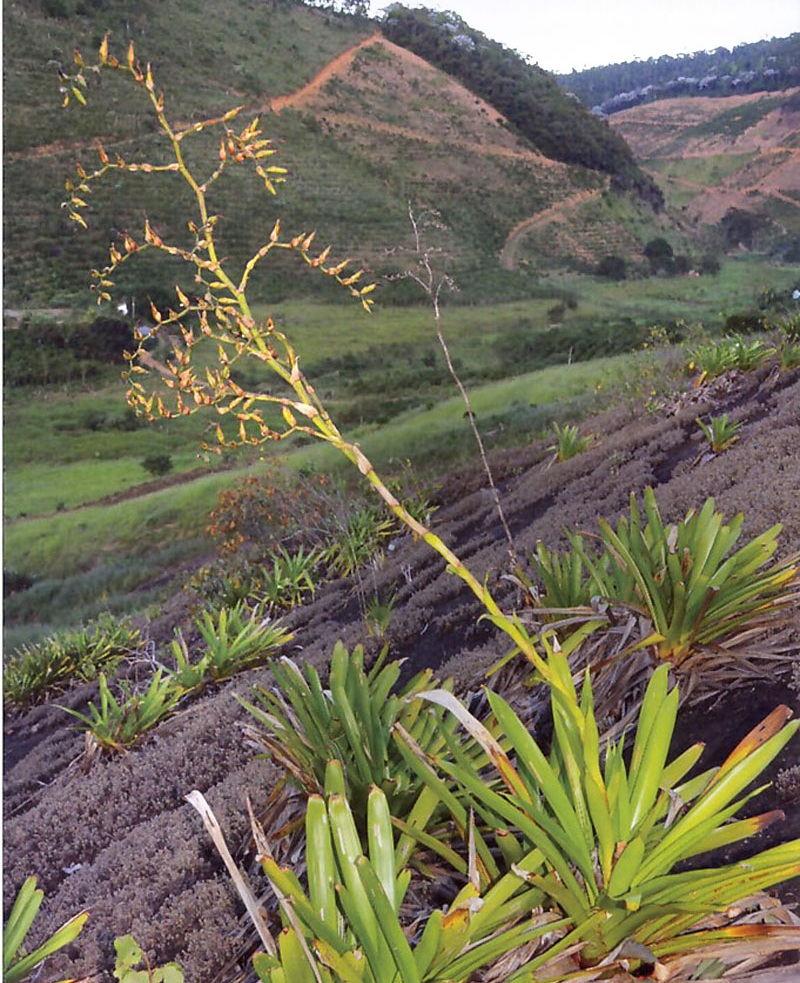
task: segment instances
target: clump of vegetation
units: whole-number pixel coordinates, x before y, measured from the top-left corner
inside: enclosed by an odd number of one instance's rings
[[[569,531],[570,550],[562,554],[547,549],[541,542],[531,560],[542,589],[536,600],[544,609],[586,607],[595,598],[630,606],[647,617],[653,632],[647,639],[660,657],[680,666],[706,647],[725,639],[727,650],[733,650],[735,638],[750,639],[758,628],[763,632],[774,625],[775,620],[797,603],[800,573],[797,556],[769,563],[776,552],[781,525],[776,524],[734,552],[744,518],[740,513],[727,525],[709,498],[699,511],[691,510],[678,524],[663,523],[652,488],[646,488],[643,513],[634,494],[630,498],[630,516],[621,516],[615,531],[605,519],[599,519],[599,553],[590,549],[582,535]]]
[[[741,336],[730,336],[723,339],[702,344],[690,351],[689,370],[699,370],[698,385],[707,380],[711,380],[731,370],[751,371],[761,366],[776,354],[776,349],[761,339],[748,340]]]
[[[145,471],[156,477],[164,476],[173,470],[174,463],[170,454],[163,453],[149,455],[142,459],[141,464]]]
[[[274,689],[254,688],[255,703],[240,700],[261,726],[248,730],[249,743],[283,767],[290,780],[309,794],[319,794],[324,790],[327,770],[332,759],[341,763],[351,804],[362,818],[370,788],[376,785],[388,795],[393,817],[405,819],[420,790],[419,782],[397,750],[391,738],[392,727],[402,726],[414,741],[432,755],[444,745],[444,737],[435,734],[434,723],[443,713],[429,710],[413,698],[437,683],[428,669],[397,689],[401,663],[387,660],[388,648],[384,649],[369,671],[364,666],[364,649],[358,645],[351,653],[339,642],[332,652],[328,685],[324,689],[317,671],[309,663],[301,667],[287,658],[273,664]]]
[[[76,681],[87,682],[97,678],[101,671],[114,670],[122,658],[134,658],[142,652],[144,641],[138,628],[134,627],[127,618],[119,619],[107,614],[79,628],[52,635],[33,645],[24,646],[12,654],[5,662],[3,674],[3,699],[6,706],[23,707],[44,700],[68,687]]]
[[[18,327],[3,330],[3,378],[6,386],[33,386],[69,383],[83,383],[107,371],[110,365],[122,366],[124,362],[123,353],[134,346],[133,330],[127,322],[107,317],[98,317],[89,323],[60,323],[39,318],[25,317]]]
[[[581,453],[589,448],[596,438],[592,433],[581,436],[577,426],[570,424],[566,424],[562,427],[555,420],[552,425],[555,435],[555,443],[550,445],[546,448],[554,452],[552,461],[561,463]]]
[[[707,441],[712,452],[718,454],[731,447],[739,438],[739,434],[742,424],[736,421],[729,421],[727,413],[720,416],[711,417],[707,424],[698,417],[696,421]]]
[[[502,854],[509,868],[539,894],[540,904],[554,904],[570,921],[571,941],[581,940],[580,962],[585,968],[609,959],[625,939],[647,946],[635,958],[652,965],[684,951],[700,951],[705,943],[736,935],[736,930],[697,929],[707,905],[724,906],[783,878],[790,869],[798,871],[797,841],[760,853],[746,862],[681,872],[674,869],[682,861],[748,837],[783,816],[777,811],[729,823],[748,796],[738,797],[795,734],[800,722],[787,723],[792,711],[781,706],[740,742],[720,767],[688,778],[704,747],[698,743],[668,762],[679,702],[677,689],[668,690],[668,666],[662,665],[652,675],[643,699],[630,758],[623,754],[624,741],[608,744],[602,754],[589,673],[585,673],[582,693],[576,692],[567,657],[553,651],[548,659],[552,672],[553,742],[547,756],[508,705],[490,690],[486,693],[498,727],[495,737],[449,693],[425,697],[449,708],[494,766],[500,784],[488,779],[480,758],[471,762],[458,752],[456,735],[447,736],[452,759],[440,755],[436,762],[492,829],[510,831]]]
[[[96,748],[102,751],[123,751],[138,743],[142,736],[166,718],[174,709],[184,693],[183,688],[177,685],[173,677],[160,668],[149,680],[145,690],[138,690],[125,681],[119,681],[120,699],[115,698],[104,673],[99,676],[99,703],[90,702],[88,712],[84,713],[70,708],[61,708],[85,724],[91,743],[90,757]]]
[[[282,547],[269,555],[273,566],[266,566],[265,575],[259,591],[259,599],[272,611],[288,610],[300,604],[316,591],[315,571],[320,559],[320,551],[313,549],[306,553],[301,545],[296,552],[290,553]]]
[[[195,625],[205,644],[203,653],[196,662],[192,661],[185,641],[181,635],[171,644],[177,667],[170,678],[185,691],[195,690],[211,682],[220,682],[245,669],[264,663],[293,638],[292,634],[277,622],[261,616],[256,609],[251,610],[242,601],[234,606],[203,610]]]
[[[365,620],[369,634],[381,638],[385,636],[389,628],[394,608],[397,599],[394,593],[385,599],[375,594],[366,605]]]

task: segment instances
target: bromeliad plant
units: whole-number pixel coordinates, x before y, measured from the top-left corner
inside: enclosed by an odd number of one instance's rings
[[[27,706],[63,690],[76,681],[87,682],[97,678],[99,672],[113,670],[122,658],[137,656],[145,645],[140,632],[125,619],[119,619],[107,614],[82,627],[55,634],[34,645],[22,647],[6,661],[3,672],[3,701],[8,706]]]
[[[315,569],[319,561],[319,552],[315,549],[305,552],[302,546],[295,552],[290,554],[283,546],[272,552],[267,559],[272,561],[271,568],[267,567],[260,591],[260,599],[271,611],[288,610],[302,603],[307,596],[315,594],[316,586],[314,578]]]
[[[328,773],[324,793],[310,796],[305,820],[307,888],[292,871],[277,864],[262,829],[250,814],[260,861],[279,905],[283,926],[277,942],[259,912],[254,912],[264,949],[252,961],[261,983],[451,983],[465,983],[483,969],[488,980],[531,980],[531,974],[575,943],[575,937],[566,934],[569,920],[537,909],[542,893],[511,874],[494,891],[482,897],[472,879],[456,896],[446,912],[436,908],[421,925],[415,918],[414,932],[402,907],[411,877],[395,850],[393,821],[384,792],[374,786],[369,792],[364,833],[360,834],[344,788],[344,776],[335,763]],[[230,857],[212,813],[197,791],[186,797],[202,815],[227,864]],[[254,907],[254,898],[236,869],[230,870],[249,909]]]
[[[733,369],[744,371],[751,371],[757,368],[775,355],[775,348],[760,339],[747,340],[739,336],[732,336],[701,345],[690,352],[689,371],[696,370],[700,373],[697,380],[698,387],[707,380],[712,380]]]
[[[388,648],[384,649],[370,670],[364,670],[364,649],[358,645],[351,653],[338,641],[332,654],[328,686],[324,688],[315,668],[307,662],[301,667],[285,657],[272,666],[274,689],[254,688],[255,703],[236,697],[261,725],[246,730],[250,744],[282,766],[290,779],[309,795],[322,793],[329,762],[338,761],[343,768],[350,802],[357,815],[363,818],[370,786],[382,788],[390,803],[393,817],[406,818],[421,786],[414,773],[408,770],[391,737],[391,729],[399,721],[415,742],[431,754],[443,748],[443,711],[426,706],[413,697],[435,684],[431,670],[424,671],[396,690],[402,663],[387,660]]]
[[[593,434],[580,435],[578,427],[571,424],[565,424],[562,428],[555,420],[552,424],[556,441],[546,449],[554,452],[551,463],[561,463],[585,451],[593,442],[595,438]]]
[[[260,616],[257,610],[251,610],[242,602],[234,606],[203,610],[194,623],[205,643],[205,649],[197,662],[192,662],[187,644],[181,635],[172,642],[172,650],[176,663],[176,668],[171,677],[175,683],[185,690],[196,689],[210,682],[218,682],[228,679],[242,670],[264,663],[293,638],[292,634],[277,622]]]
[[[727,413],[717,417],[711,417],[707,424],[697,417],[696,421],[708,442],[711,451],[715,454],[719,454],[731,447],[739,438],[739,434],[742,424],[735,421],[729,422]]]
[[[99,703],[90,702],[88,714],[64,707],[60,708],[85,724],[90,742],[90,758],[95,749],[103,751],[124,751],[136,744],[144,734],[170,715],[184,694],[184,689],[176,683],[172,675],[166,674],[161,668],[156,671],[143,691],[138,691],[125,681],[120,681],[121,700],[115,697],[103,673],[99,678]]]
[[[462,754],[457,736],[445,731],[450,758],[420,756],[427,767],[419,772],[433,790],[445,788],[429,766],[443,772],[468,798],[488,829],[504,830],[502,853],[520,882],[535,887],[568,918],[582,944],[581,963],[594,966],[627,940],[646,946],[650,963],[724,939],[770,934],[765,925],[699,931],[696,926],[708,914],[800,872],[800,841],[789,842],[737,863],[676,873],[678,863],[747,838],[783,816],[778,810],[740,821],[733,819],[745,803],[762,789],[746,791],[795,733],[800,722],[787,722],[792,711],[780,706],[743,740],[720,766],[690,777],[704,747],[698,744],[668,761],[678,706],[678,690],[668,686],[668,665],[657,668],[645,692],[630,758],[623,754],[623,741],[609,744],[602,753],[588,672],[579,698],[566,655],[554,651],[550,656],[553,739],[548,756],[501,697],[488,690],[487,697],[509,752],[451,693],[430,692],[421,697],[449,709],[490,758],[504,787],[498,789],[473,759]]]
[[[797,555],[769,564],[776,551],[781,527],[778,523],[734,552],[744,521],[740,513],[727,525],[709,498],[699,511],[692,510],[677,524],[664,524],[652,488],[645,488],[643,513],[633,494],[630,501],[630,517],[622,516],[615,531],[606,520],[599,520],[601,552],[599,556],[588,550],[584,536],[569,534],[571,551],[563,556],[540,545],[531,561],[543,587],[538,599],[544,609],[588,605],[594,597],[631,606],[648,618],[653,631],[649,640],[660,658],[681,666],[699,649],[724,642],[728,648],[771,626],[797,602],[800,574]]]
[[[396,524],[373,506],[365,505],[348,513],[333,532],[327,544],[320,549],[320,558],[330,575],[337,577],[349,577],[358,574],[363,567],[374,562],[382,555],[384,543],[396,530]]]

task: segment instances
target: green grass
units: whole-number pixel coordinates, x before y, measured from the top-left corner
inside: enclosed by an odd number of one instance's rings
[[[8,474],[4,484],[4,515],[12,520],[22,516],[34,516],[79,507],[102,498],[121,492],[153,479],[142,467],[141,458],[124,457],[111,460],[92,460],[52,466],[45,463],[24,465]],[[185,452],[173,458],[174,468],[170,474],[188,473],[201,467],[196,454],[187,448]]]
[[[722,263],[720,273],[714,276],[688,277],[652,277],[615,282],[596,278],[579,278],[553,275],[551,281],[564,287],[570,284],[578,296],[580,314],[599,318],[629,316],[642,323],[653,323],[683,319],[693,322],[702,321],[710,332],[721,329],[726,316],[734,311],[752,308],[758,295],[765,286],[771,286],[780,293],[790,294],[797,280],[797,267],[789,264],[781,266],[757,256],[727,258]]]
[[[186,542],[201,537],[207,514],[221,490],[239,480],[245,471],[239,470],[200,477],[191,482],[109,506],[91,506],[75,511],[17,521],[5,527],[5,566],[34,576],[67,577],[93,568],[112,557],[139,560],[153,556],[168,543]],[[581,395],[605,379],[619,360],[598,360],[588,363],[556,367],[500,383],[494,383],[474,389],[470,396],[478,419],[495,419],[509,407],[547,406]],[[462,431],[472,440],[461,400],[454,396],[431,409],[406,413],[385,427],[355,430],[366,452],[375,456],[376,463],[386,464],[393,458],[413,460],[422,433],[426,443],[437,444]],[[287,460],[294,466],[330,467],[341,457],[331,448],[314,444],[288,451]]]
[[[5,567],[37,576],[63,577],[88,570],[113,558],[118,561],[153,557],[170,544],[201,536],[207,513],[219,491],[232,481],[229,473],[221,473],[110,506],[94,506],[44,517],[21,520],[5,526]]]
[[[707,187],[718,185],[727,177],[741,169],[758,155],[754,153],[721,154],[698,157],[654,159],[645,162],[645,166],[651,170],[656,170],[661,177],[678,179]]]

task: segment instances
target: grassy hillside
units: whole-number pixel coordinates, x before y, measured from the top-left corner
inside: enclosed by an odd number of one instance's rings
[[[212,549],[204,530],[218,494],[263,467],[258,452],[198,458],[198,443],[214,422],[205,414],[150,425],[132,425],[124,404],[124,384],[111,368],[85,385],[5,389],[4,567],[32,582],[32,587],[5,599],[6,643],[12,646],[57,626],[79,623],[105,609],[140,610],[187,579],[190,571]],[[547,296],[516,303],[467,307],[444,304],[442,324],[458,371],[470,390],[480,430],[489,448],[523,445],[546,431],[553,421],[579,418],[621,386],[635,396],[643,384],[631,356],[619,354],[641,346],[653,324],[665,324],[691,335],[702,321],[712,333],[724,330],[721,312],[751,307],[766,284],[787,298],[796,284],[794,268],[781,269],[746,258],[726,262],[717,277],[644,279],[622,282],[554,274]],[[378,308],[371,316],[339,306],[293,301],[270,308],[279,326],[290,335],[302,355],[309,377],[348,437],[356,437],[381,469],[392,473],[409,460],[417,472],[437,478],[460,461],[475,459],[474,440],[435,340],[431,312],[419,307]],[[290,468],[339,469],[347,467],[330,448],[293,442],[285,448]],[[169,454],[174,469],[165,479],[154,481],[141,464],[151,454]],[[256,368],[246,369],[248,386],[270,383]]]
[[[86,271],[104,258],[108,242],[119,230],[139,228],[145,214],[165,234],[181,236],[189,200],[170,177],[110,184],[93,196],[89,233],[70,228],[60,207],[64,182],[79,157],[87,167],[96,163],[95,139],[127,159],[159,159],[161,149],[145,104],[109,79],[90,93],[88,107],[59,107],[58,68],[69,69],[74,46],[89,54],[108,32],[112,49],[122,54],[132,38],[139,56],[152,62],[157,84],[165,90],[171,119],[203,118],[238,104],[263,115],[267,133],[289,173],[289,183],[276,200],[264,202],[258,187],[235,176],[218,190],[212,206],[220,213],[220,236],[228,256],[244,263],[280,214],[287,229],[318,229],[319,239],[380,274],[388,268],[386,253],[408,241],[407,203],[439,209],[449,232],[440,244],[467,300],[529,295],[535,283],[530,270],[499,262],[506,240],[519,223],[583,191],[602,189],[607,179],[595,168],[608,165],[615,177],[637,173],[626,147],[604,127],[586,144],[603,137],[625,166],[616,167],[603,150],[552,161],[555,149],[533,141],[494,107],[439,70],[379,36],[375,22],[308,8],[299,2],[239,4],[220,23],[218,7],[201,0],[172,9],[147,1],[132,8],[119,0],[90,4],[73,0],[47,0],[40,4],[5,8],[4,285],[6,304],[12,307],[72,306],[83,302]],[[120,293],[158,295],[171,288],[176,272],[143,264],[119,281]],[[253,288],[262,297],[314,291],[316,284],[289,266]],[[574,103],[549,107],[547,131],[562,134],[571,148],[580,145]],[[608,251],[602,243],[604,227],[580,221],[572,232],[591,257]],[[568,242],[546,258],[549,264],[575,262],[575,251]],[[194,152],[215,151],[199,137]],[[629,244],[634,253],[643,247],[635,232]],[[585,113],[581,125],[599,126]]]

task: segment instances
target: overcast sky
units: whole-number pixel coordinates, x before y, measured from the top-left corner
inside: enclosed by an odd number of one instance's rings
[[[774,37],[785,37],[800,30],[800,0],[443,0],[404,0],[405,5],[456,11],[468,24],[494,40],[529,56],[543,68],[556,73],[666,54],[674,55]],[[372,11],[377,14],[390,5],[386,0],[372,0]]]

